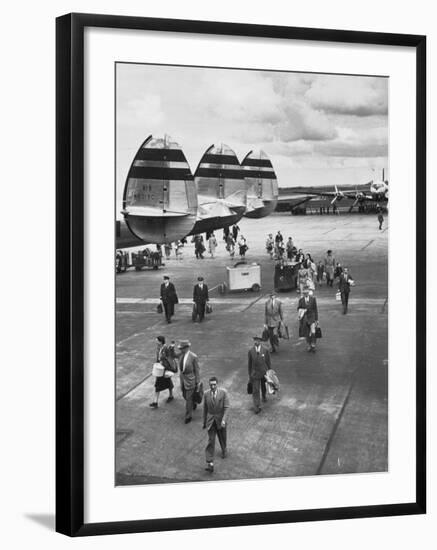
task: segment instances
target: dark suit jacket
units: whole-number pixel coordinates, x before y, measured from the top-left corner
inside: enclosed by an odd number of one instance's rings
[[[249,378],[260,379],[264,378],[265,373],[271,368],[270,354],[267,348],[261,345],[259,354],[257,354],[255,346],[250,349],[248,353],[248,370]]]
[[[298,309],[306,309],[306,312],[302,318],[302,322],[306,322],[308,324],[312,324],[318,320],[318,312],[316,299],[312,296],[309,296],[309,300],[307,305],[304,297],[300,298],[298,304]]]
[[[343,273],[340,274],[338,287],[340,291],[340,292],[348,294],[350,291],[350,281],[352,281],[353,280],[349,272],[347,276]]]
[[[181,387],[183,386],[186,391],[194,389],[197,384],[198,386],[200,379],[200,374],[198,360],[198,356],[189,350],[186,355],[188,356],[186,362],[185,366],[185,370],[181,370],[183,369],[185,355],[181,356],[179,360],[180,370],[180,377]]]
[[[161,301],[176,304],[178,303],[178,299],[175,288],[173,284],[174,283],[169,282],[168,286],[166,288],[165,283],[161,283],[160,292]]]
[[[215,419],[217,427],[221,428],[221,423],[224,419],[226,423],[229,407],[229,399],[226,390],[217,387],[215,402],[213,402],[211,390],[207,390],[204,395],[203,422],[209,430]]]
[[[205,302],[209,300],[208,288],[206,284],[203,284],[203,288],[201,289],[198,283],[194,286],[193,293],[193,301],[197,303],[198,302]]]

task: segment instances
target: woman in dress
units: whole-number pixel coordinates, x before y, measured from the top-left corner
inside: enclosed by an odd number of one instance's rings
[[[156,339],[157,346],[156,353],[156,362],[160,363],[167,370],[174,372],[177,370],[177,365],[175,362],[175,354],[174,345],[170,346],[165,345],[165,336],[158,336]],[[171,402],[174,398],[173,391],[174,386],[171,377],[165,377],[166,376],[155,377],[155,396],[153,401],[148,405],[152,408],[157,408],[160,392],[169,389],[169,397],[167,398],[167,402]]]
[[[215,258],[214,257],[215,250],[217,246],[217,241],[215,236],[212,232],[208,240],[209,246],[209,252],[211,256],[211,258]]]

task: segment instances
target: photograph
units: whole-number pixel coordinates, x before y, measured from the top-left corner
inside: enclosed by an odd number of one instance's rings
[[[382,474],[390,471],[388,434],[389,416],[389,238],[390,232],[389,77],[383,74],[369,75],[259,70],[246,68],[139,63],[119,60],[115,63],[114,104],[115,144],[114,191],[115,365],[115,486],[268,479],[307,476]]]

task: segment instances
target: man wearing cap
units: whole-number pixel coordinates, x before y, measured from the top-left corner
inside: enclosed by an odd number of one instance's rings
[[[222,452],[222,458],[226,458],[227,454],[227,435],[226,431],[229,406],[229,399],[226,390],[218,387],[218,382],[217,377],[213,376],[209,379],[210,389],[205,392],[204,397],[203,420],[203,429],[207,429],[208,433],[208,443],[205,450],[207,465],[205,469],[212,473],[214,469],[215,440],[217,435]]]
[[[260,391],[261,391],[263,403],[266,401],[266,394],[265,373],[271,368],[270,355],[268,349],[261,344],[262,338],[259,336],[254,336],[254,346],[248,351],[248,369],[249,379],[252,384],[252,396],[256,415],[261,411],[260,400]]]
[[[197,278],[198,282],[195,286],[194,284],[193,293],[193,298],[194,310],[192,318],[193,322],[198,318],[200,323],[204,319],[205,313],[206,304],[209,300],[208,288],[204,281],[203,277],[200,276]]]
[[[283,320],[282,303],[276,296],[275,292],[271,291],[268,299],[265,304],[265,325],[268,329],[269,333],[269,337],[271,348],[270,352],[275,353],[276,349],[275,345],[278,345],[278,337],[275,333],[275,329],[277,330],[280,324]]]
[[[191,422],[194,405],[194,395],[195,391],[198,387],[200,380],[200,374],[197,354],[196,356],[190,349],[191,343],[187,340],[182,340],[178,346],[181,351],[181,355],[179,361],[180,377],[181,391],[186,402],[185,413],[185,424]]]
[[[299,299],[298,306],[300,326],[299,327],[299,335],[306,337],[307,345],[308,343],[307,351],[315,352],[316,342],[315,331],[316,333],[316,326],[318,323],[318,312],[316,298],[309,295],[309,289],[304,287],[303,296]]]
[[[174,284],[170,282],[170,277],[166,275],[163,278],[163,282],[160,288],[160,299],[162,303],[167,323],[171,323],[171,318],[174,314],[174,306],[178,303],[178,299],[175,288]]]

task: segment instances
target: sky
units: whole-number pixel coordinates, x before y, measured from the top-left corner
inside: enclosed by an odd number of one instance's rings
[[[241,162],[249,150],[262,149],[269,155],[278,178],[279,187],[322,185],[331,186],[358,185],[381,177],[383,167],[388,178],[388,78],[378,77],[242,70],[118,63],[116,73],[117,203],[120,203],[126,176],[135,153],[143,141],[151,134],[155,137],[169,136],[181,146],[193,173],[206,149],[213,144],[225,143],[235,151]]]

